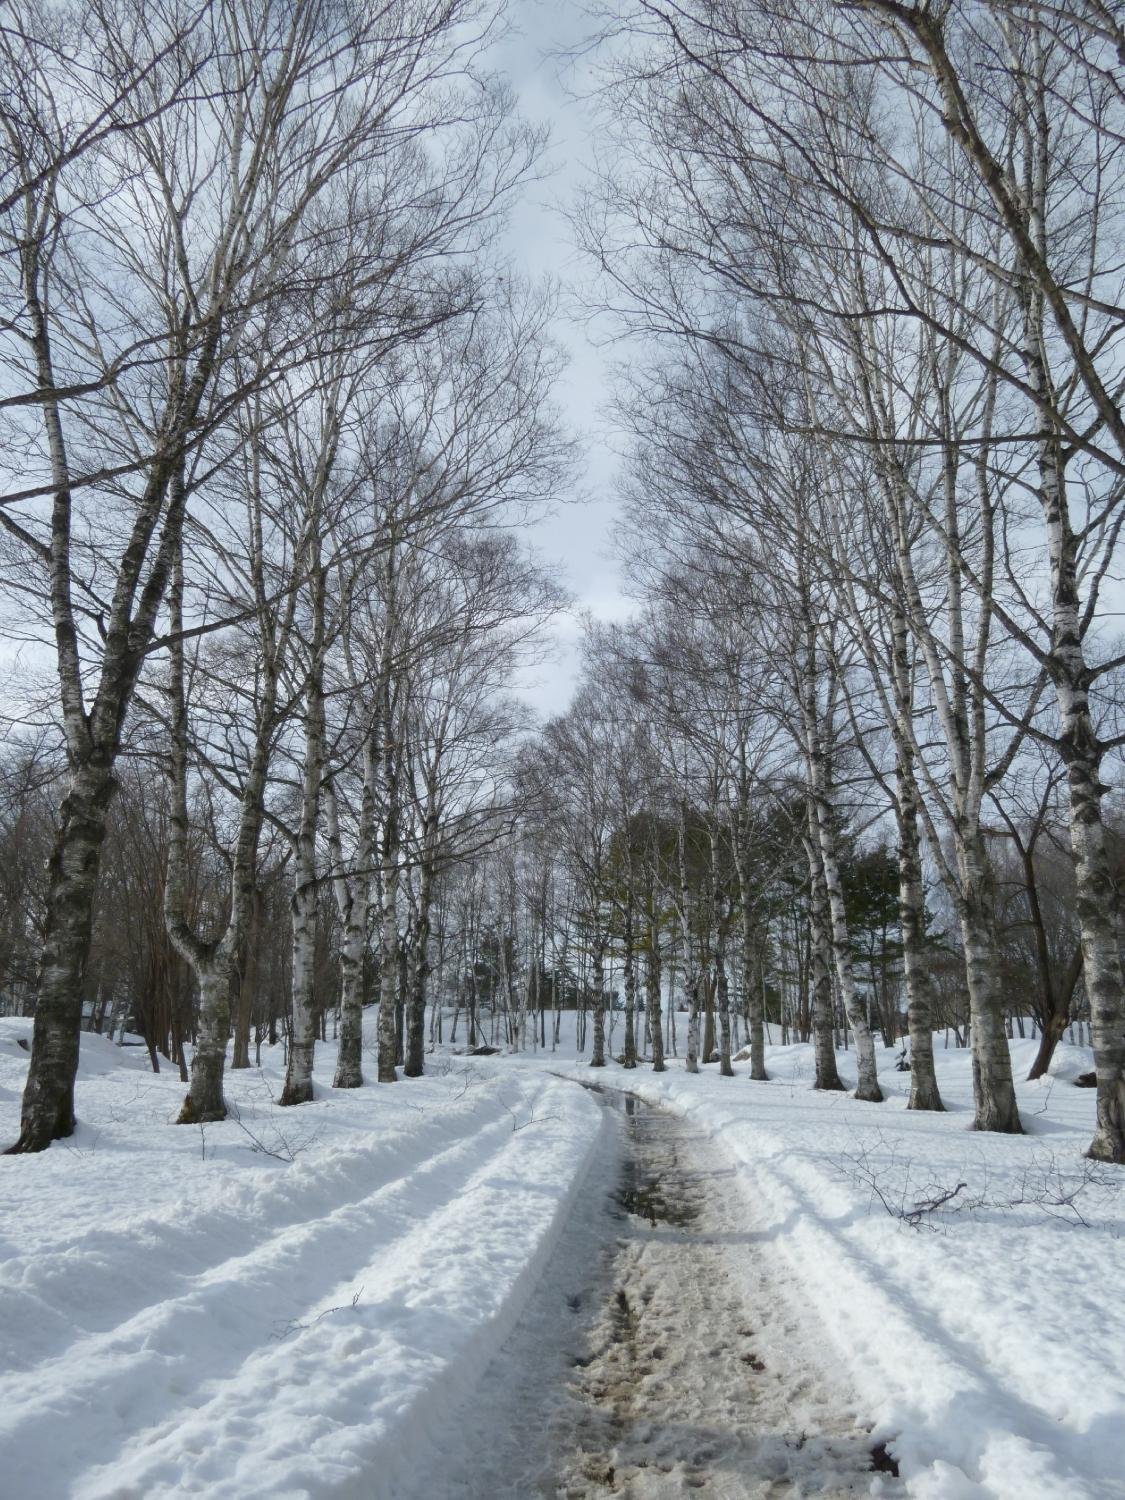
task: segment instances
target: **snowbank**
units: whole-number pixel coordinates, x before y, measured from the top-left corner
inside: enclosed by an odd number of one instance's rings
[[[1051,1077],[1018,1086],[1026,1136],[1008,1139],[971,1133],[970,1054],[940,1049],[936,1061],[948,1113],[937,1116],[907,1112],[908,1076],[894,1072],[892,1052],[880,1077],[887,1099],[881,1106],[812,1091],[811,1047],[768,1048],[769,1083],[752,1083],[743,1065],[734,1079],[721,1079],[713,1066],[692,1077],[674,1060],[665,1074],[609,1068],[597,1078],[691,1117],[736,1164],[750,1245],[785,1263],[800,1295],[808,1298],[900,1467],[912,1495],[932,1500],[1108,1500],[1125,1491],[1125,1172],[1084,1162],[1082,1154],[1092,1132],[1093,1094],[1066,1081],[1091,1066],[1088,1052],[1062,1047]],[[1037,1044],[1015,1042],[1012,1055],[1017,1077],[1025,1076]],[[950,1203],[911,1222],[899,1215],[954,1190]],[[855,1079],[850,1057],[842,1053],[841,1075]]]
[[[297,1109],[278,1109],[279,1065],[230,1076],[228,1092],[240,1118],[199,1129],[172,1124],[184,1090],[174,1073],[151,1074],[146,1054],[83,1037],[77,1134],[41,1156],[2,1159],[0,1176],[0,1489],[14,1500],[109,1497],[361,1495],[370,1500],[492,1357],[516,1320],[554,1243],[604,1124],[604,1113],[585,1092],[548,1075],[489,1070],[439,1058],[434,1076],[385,1088],[332,1092],[333,1048],[319,1048],[317,1099]],[[0,1022],[0,1132],[15,1137],[30,1022]]]

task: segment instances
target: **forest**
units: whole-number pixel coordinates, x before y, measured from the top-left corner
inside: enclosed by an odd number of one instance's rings
[[[91,1188],[65,1185],[61,1153],[173,1152],[135,1170],[180,1176],[186,1220],[208,1221],[201,1172],[240,1145],[329,1195],[335,1168],[310,1166],[326,1109],[418,1184],[430,1128],[469,1141],[474,1088],[556,1196],[513,1267],[579,1233],[581,1172],[608,1183],[609,1093],[644,1099],[657,1195],[695,1203],[683,1164],[727,1149],[747,1174],[771,1170],[757,1104],[784,1076],[864,1136],[822,1148],[892,1230],[1050,1219],[1105,1233],[1085,1263],[1091,1278],[1121,1274],[1113,1194],[1125,1159],[1125,634],[1120,533],[1125,520],[1125,12],[1101,0],[598,0],[552,67],[596,137],[576,188],[556,189],[554,224],[573,270],[563,282],[527,269],[511,225],[530,196],[552,192],[552,122],[529,113],[498,52],[510,28],[547,24],[527,0],[9,0],[0,16],[0,1033],[8,1191],[33,1215],[11,1246],[43,1267],[35,1203],[60,1222]],[[954,1417],[927,1449],[906,1394],[884,1411],[860,1380],[843,1406],[866,1413],[883,1495],[1119,1495],[1124,1390],[1096,1344],[1089,1355],[1106,1408],[1076,1419],[1073,1451],[991,1410],[962,1491],[933,1476]],[[617,607],[599,612],[541,540],[548,517],[580,514],[590,436],[567,412],[568,341],[583,327],[605,348]],[[60,1465],[36,1439],[15,1495],[337,1493],[335,1479],[217,1468]],[[586,1435],[618,1457],[555,1490],[501,1468],[448,1494],[677,1495],[635,1477],[651,1460]],[[992,1467],[980,1454],[1012,1423],[1058,1471]],[[814,1477],[826,1494],[866,1493],[825,1437]],[[900,1182],[899,1131],[955,1154]],[[680,1141],[664,1112],[714,1122],[741,1110],[723,1140]],[[739,1489],[708,1471],[708,1493],[759,1495],[763,1471],[739,1449]],[[372,1489],[370,1452],[339,1492],[434,1495],[434,1487]],[[1059,1246],[1022,1249],[1033,1300]],[[969,1151],[1016,1186],[978,1189]],[[993,1277],[1006,1253],[997,1230],[977,1261]],[[308,1272],[326,1297],[340,1279],[328,1257]],[[499,1238],[478,1275],[505,1287]],[[1069,1400],[1090,1377],[1079,1365],[1060,1380]],[[407,1453],[401,1413],[387,1439]]]

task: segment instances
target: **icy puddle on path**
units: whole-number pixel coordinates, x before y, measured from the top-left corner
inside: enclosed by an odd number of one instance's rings
[[[900,1483],[879,1469],[844,1376],[824,1367],[832,1357],[777,1261],[777,1246],[748,1232],[734,1177],[690,1124],[625,1094],[595,1090],[616,1119],[526,1312],[472,1394],[440,1432],[402,1500],[591,1500],[612,1495],[644,1500],[690,1495],[736,1500],[764,1497],[899,1495]]]

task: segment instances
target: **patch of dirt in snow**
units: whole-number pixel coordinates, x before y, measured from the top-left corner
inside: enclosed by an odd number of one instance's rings
[[[901,1493],[895,1481],[874,1472],[871,1435],[858,1424],[847,1379],[826,1374],[824,1342],[771,1262],[771,1243],[749,1232],[732,1198],[734,1182],[690,1124],[626,1097],[620,1136],[600,1164],[521,1324],[408,1491],[409,1497],[506,1497],[510,1500],[594,1500],[611,1495],[643,1500],[696,1494],[718,1500]]]

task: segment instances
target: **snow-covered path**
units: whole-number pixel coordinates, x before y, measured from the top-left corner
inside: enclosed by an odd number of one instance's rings
[[[200,1132],[170,1124],[181,1088],[176,1078],[121,1065],[116,1048],[90,1037],[80,1098],[84,1122],[73,1141],[44,1155],[6,1160],[0,1238],[0,1495],[5,1500],[260,1500],[313,1495],[385,1500],[396,1467],[427,1446],[427,1430],[471,1386],[509,1332],[547,1261],[606,1122],[582,1090],[546,1074],[517,1078],[439,1072],[406,1088],[319,1093],[301,1112],[277,1109],[268,1093],[269,1075],[234,1074],[227,1082],[238,1116]],[[147,1130],[136,1130],[143,1089]]]
[[[333,1047],[318,1049],[316,1099],[298,1110],[280,1108],[281,1049],[227,1078],[232,1117],[201,1132],[174,1124],[184,1090],[173,1071],[153,1076],[142,1051],[83,1035],[76,1136],[38,1157],[5,1157],[0,1172],[0,1497],[5,1500],[528,1500],[545,1497],[908,1494],[915,1500],[1125,1500],[1125,1303],[1105,1293],[1121,1284],[1125,1218],[1120,1172],[1084,1161],[1092,1100],[1067,1080],[1089,1067],[1088,1053],[1064,1046],[1049,1077],[1018,1085],[1026,1135],[996,1138],[971,1133],[971,1055],[964,1049],[937,1053],[945,1115],[907,1111],[906,1080],[886,1054],[879,1107],[812,1090],[809,1046],[768,1048],[769,1082],[669,1069],[591,1072],[572,1047],[536,1056],[430,1057],[426,1077],[393,1087],[332,1090]],[[0,1018],[0,1133],[15,1137],[30,1021]],[[966,1190],[916,1228],[890,1210],[962,1183]],[[877,1441],[895,1457],[903,1478],[864,1469]],[[612,1103],[625,1089],[653,1108],[629,1115]],[[1034,1041],[1012,1043],[1016,1073],[1026,1072]]]
[[[731,1172],[692,1124],[626,1096],[605,1094],[622,1109],[619,1131],[609,1132],[593,1177],[520,1324],[478,1388],[452,1420],[440,1446],[399,1494],[412,1500],[481,1497],[566,1497],[572,1500],[618,1495],[647,1500],[689,1494],[728,1500],[762,1496],[895,1494],[899,1486],[872,1473],[871,1437],[856,1421],[854,1395],[842,1370],[827,1375],[822,1339],[797,1301],[769,1244],[746,1230]]]

